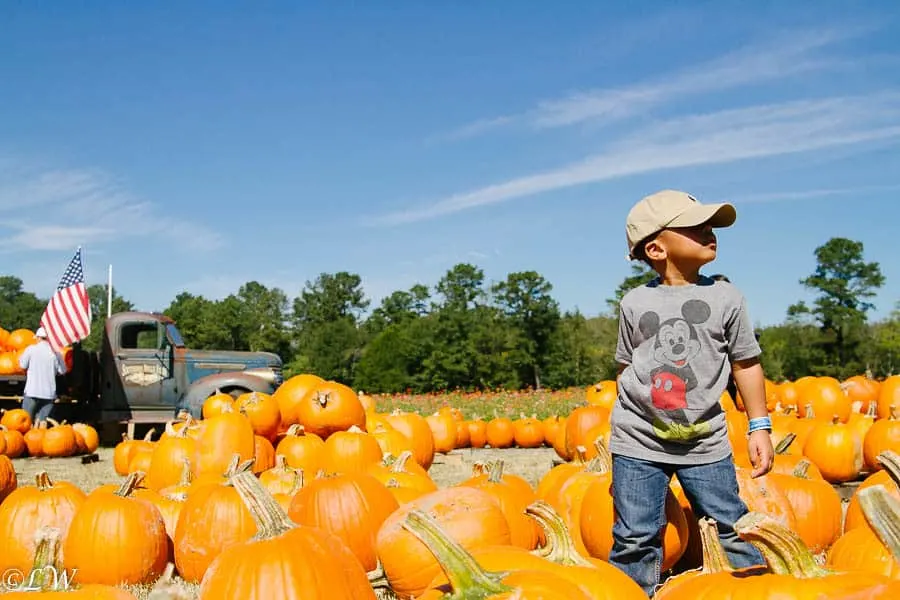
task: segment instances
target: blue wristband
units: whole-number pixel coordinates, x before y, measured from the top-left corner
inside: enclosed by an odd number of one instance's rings
[[[764,417],[753,418],[749,420],[748,433],[752,433],[759,430],[765,430],[772,431],[772,424],[771,419],[768,415]]]

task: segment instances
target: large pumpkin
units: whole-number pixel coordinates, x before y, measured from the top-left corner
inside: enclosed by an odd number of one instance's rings
[[[136,473],[129,476],[117,492],[110,494],[91,494],[76,511],[64,543],[64,564],[66,569],[76,570],[81,581],[111,585],[128,584],[148,584],[157,580],[165,569],[169,554],[169,540],[161,513],[151,502],[131,496],[144,474]]]
[[[377,567],[375,540],[376,535],[386,518],[399,507],[397,500],[385,486],[372,476],[365,473],[349,473],[339,475],[319,477],[307,482],[294,496],[288,514],[293,521],[301,525],[323,529],[339,537],[353,553],[368,573]]]
[[[65,537],[77,509],[84,503],[86,496],[84,492],[72,484],[63,482],[54,484],[45,471],[36,475],[36,486],[20,486],[7,497],[0,505],[0,539],[2,543],[0,554],[0,569],[17,569],[25,573],[31,566],[35,557],[35,533],[42,525],[59,529],[61,536]]]
[[[223,550],[210,565],[201,583],[199,594],[200,600],[218,600],[228,598],[240,598],[244,600],[268,600],[276,598],[287,600],[374,600],[376,596],[362,567],[348,547],[335,535],[314,527],[299,527],[290,522],[283,510],[263,488],[251,473],[243,473],[232,478],[232,482],[247,511],[259,525],[257,535],[251,540],[233,545]]]
[[[434,557],[428,553],[421,541],[404,527],[407,515],[413,511],[419,510],[431,517],[460,544],[467,549],[488,545],[511,545],[510,527],[500,507],[487,492],[467,487],[451,487],[426,494],[400,507],[386,519],[377,535],[376,541],[377,553],[391,587],[397,595],[404,597],[421,595],[441,570]]]

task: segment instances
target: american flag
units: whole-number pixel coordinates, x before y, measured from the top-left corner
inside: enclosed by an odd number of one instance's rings
[[[50,300],[40,322],[47,334],[48,340],[52,347],[59,350],[72,343],[86,338],[90,333],[92,316],[89,299],[84,283],[82,251],[79,247],[59,283],[56,292]]]

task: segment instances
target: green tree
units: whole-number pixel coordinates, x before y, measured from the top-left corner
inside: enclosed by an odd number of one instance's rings
[[[865,337],[865,325],[868,313],[874,306],[870,301],[885,281],[878,262],[866,262],[863,256],[864,248],[862,242],[841,238],[833,238],[815,250],[817,266],[813,274],[800,281],[804,286],[818,293],[811,308],[801,302],[789,308],[789,316],[797,316],[808,312],[818,324],[823,335],[823,345],[827,362],[824,368],[840,376],[862,372],[861,347]]]
[[[547,356],[550,340],[560,320],[559,305],[551,296],[552,285],[535,271],[509,273],[506,280],[494,285],[493,290],[498,305],[519,333],[522,342],[516,346],[518,351],[523,357],[524,372],[520,380],[533,383],[536,389],[541,389],[541,371]]]
[[[353,381],[353,371],[362,351],[363,341],[358,321],[369,304],[362,289],[360,276],[346,272],[340,272],[335,274],[321,273],[314,282],[307,282],[299,297],[295,298],[293,305],[294,338],[296,354],[286,370],[286,376],[299,372],[311,372],[324,378],[351,385]]]
[[[0,276],[0,326],[9,331],[21,328],[36,330],[47,304],[47,300],[39,298],[34,294],[24,290],[22,280],[14,276]]]

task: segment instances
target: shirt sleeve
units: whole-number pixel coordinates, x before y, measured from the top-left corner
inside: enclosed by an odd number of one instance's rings
[[[18,362],[20,368],[24,370],[28,369],[30,358],[30,346],[23,350],[19,357]]]
[[[633,345],[633,330],[631,314],[624,305],[620,304],[617,343],[615,355],[615,359],[619,364],[630,365],[632,361]]]
[[[742,295],[739,302],[731,312],[730,317],[725,324],[725,333],[728,344],[729,357],[733,361],[747,360],[761,355],[761,349],[755,336],[748,312],[745,299]]]

